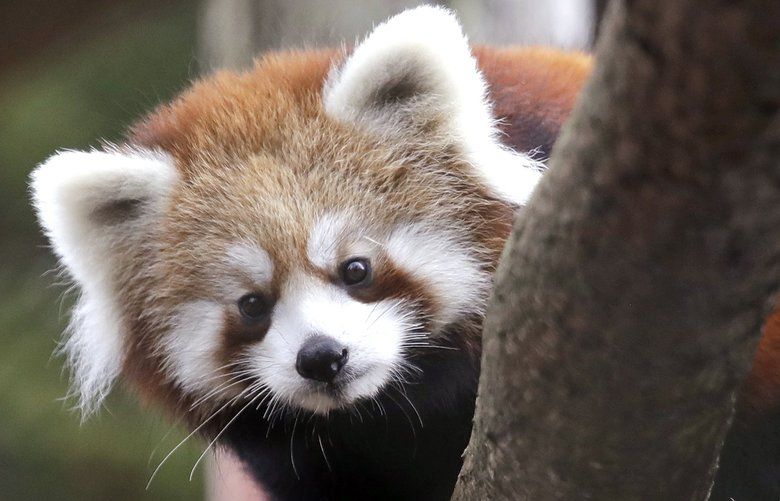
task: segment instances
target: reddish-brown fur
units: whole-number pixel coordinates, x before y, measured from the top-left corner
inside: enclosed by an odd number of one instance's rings
[[[545,48],[527,48],[523,47],[496,49],[485,47],[476,47],[475,54],[488,83],[496,117],[500,119],[500,128],[506,135],[506,142],[520,152],[540,148],[547,153],[559,131],[561,125],[570,114],[580,90],[590,72],[591,58],[583,54],[567,53]]]
[[[312,115],[319,113],[319,102],[300,97],[318,95],[331,65],[343,56],[332,50],[317,51],[271,54],[260,59],[253,70],[245,73],[221,72],[197,84],[171,105],[163,107],[133,129],[131,136],[133,142],[144,146],[159,147],[172,152],[180,159],[188,161],[207,151],[238,151],[257,150],[263,143],[271,141],[286,109],[304,104]],[[554,136],[572,109],[579,91],[590,71],[591,59],[586,54],[567,53],[545,48],[504,48],[474,47],[475,55],[488,83],[495,114],[500,120],[500,128],[506,135],[506,142],[523,152],[541,146],[533,138],[539,136],[539,128]],[[269,112],[247,116],[246,110],[265,110]],[[220,131],[215,139],[214,131]]]
[[[753,367],[744,385],[743,397],[746,410],[750,413],[754,411],[760,412],[780,407],[780,309],[776,309],[772,314],[763,327],[763,335],[756,352]]]

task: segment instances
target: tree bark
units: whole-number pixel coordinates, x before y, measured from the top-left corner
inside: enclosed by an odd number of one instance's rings
[[[597,50],[597,66],[579,104],[555,148],[546,177],[516,223],[499,268],[485,326],[482,368],[474,429],[454,500],[492,499],[707,499],[720,449],[732,415],[735,392],[749,370],[762,323],[779,282],[780,243],[780,1],[713,2],[702,0],[629,0],[613,2]]]

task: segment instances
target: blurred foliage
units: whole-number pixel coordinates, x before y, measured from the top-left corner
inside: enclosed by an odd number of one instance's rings
[[[67,299],[62,300],[63,287],[51,286],[58,278],[45,271],[54,267],[54,261],[44,245],[28,203],[26,181],[31,169],[58,148],[86,148],[97,145],[100,139],[119,140],[126,126],[160,102],[168,99],[195,75],[196,1],[158,10],[141,18],[128,19],[120,28],[82,35],[79,42],[52,47],[26,63],[0,73],[0,255],[3,261],[0,270],[0,499],[34,499],[81,500],[198,499],[203,493],[199,474],[192,483],[186,477],[204,445],[193,439],[175,453],[160,471],[148,490],[144,490],[150,475],[162,458],[185,436],[182,430],[149,410],[141,410],[132,396],[116,390],[100,414],[81,425],[78,413],[69,409],[74,403],[61,400],[67,394],[67,377],[60,357],[52,356],[58,337],[66,323]]]

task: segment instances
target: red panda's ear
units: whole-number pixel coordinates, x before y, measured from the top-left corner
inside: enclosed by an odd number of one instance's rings
[[[63,268],[80,288],[79,300],[73,311],[69,335],[63,347],[73,372],[74,390],[80,395],[82,410],[89,414],[109,390],[121,367],[123,356],[123,335],[122,316],[117,304],[120,292],[115,286],[117,274],[127,270],[129,257],[145,244],[151,231],[158,225],[171,189],[177,177],[172,161],[166,155],[145,151],[65,151],[55,154],[35,169],[31,176],[32,199],[39,219]]]
[[[485,81],[458,22],[451,12],[440,7],[423,6],[403,12],[380,25],[360,43],[342,65],[332,70],[323,88],[323,101],[326,113],[339,120],[358,124],[378,133],[396,135],[418,131],[430,131],[433,123],[437,136],[457,145],[485,182],[500,196],[514,203],[523,204],[539,178],[540,165],[528,156],[509,151],[498,141]]]

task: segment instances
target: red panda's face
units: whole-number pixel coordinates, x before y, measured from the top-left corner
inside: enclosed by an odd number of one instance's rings
[[[365,151],[356,143],[365,142],[354,130],[340,138],[337,124],[322,120],[316,127],[328,131],[328,144],[353,142],[351,150],[318,147],[323,132],[312,129],[302,137],[279,137],[276,147],[287,154],[264,151],[216,165],[187,169],[187,179],[174,190],[173,203],[165,218],[155,287],[143,292],[153,297],[169,326],[156,335],[168,377],[195,399],[207,394],[209,405],[226,401],[243,391],[259,400],[322,413],[374,396],[388,385],[414,379],[419,369],[410,355],[445,349],[464,349],[464,343],[443,337],[442,327],[481,314],[497,249],[480,235],[479,228],[489,217],[505,219],[512,212],[504,202],[487,202],[485,193],[452,173],[468,167],[455,161],[432,168],[401,157],[410,149],[399,145],[373,143]]]
[[[345,59],[328,52],[273,55],[261,60],[253,71],[244,75],[222,74],[200,83],[174,103],[159,110],[135,130],[130,143],[104,152],[60,152],[33,173],[34,200],[42,223],[62,261],[82,290],[66,348],[84,404],[89,409],[121,374],[145,393],[169,399],[181,411],[239,403],[324,413],[375,397],[390,387],[425,377],[416,361],[433,353],[476,349],[479,323],[493,272],[516,206],[524,203],[540,174],[535,161],[502,147],[497,139],[482,77],[454,18],[441,9],[417,8],[382,24]]]

